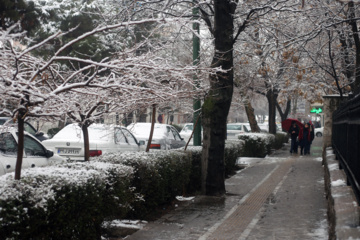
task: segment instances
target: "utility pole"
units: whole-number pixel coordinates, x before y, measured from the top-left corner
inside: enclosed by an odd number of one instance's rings
[[[201,102],[200,98],[196,98],[193,102],[193,108],[194,112],[193,121],[194,128],[195,126],[193,137],[193,145],[196,146],[201,146],[201,119],[199,115],[200,115],[201,111]],[[195,33],[199,34],[199,28],[200,30],[199,23],[194,21],[193,26],[193,32],[194,30],[193,37],[193,65],[195,66],[199,64],[200,56],[200,41],[199,37]],[[193,19],[198,21],[200,18],[199,13],[199,9],[195,0],[194,0],[193,17]],[[199,84],[200,86],[199,81],[197,74],[195,74],[194,77],[195,83],[198,88]]]

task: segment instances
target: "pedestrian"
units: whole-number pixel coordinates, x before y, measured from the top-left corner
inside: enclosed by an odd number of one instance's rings
[[[305,127],[301,129],[299,133],[299,139],[301,150],[301,155],[311,154],[310,153],[310,148],[312,141],[314,138],[314,132],[315,131],[311,130],[311,126],[309,123],[305,123],[304,126]]]
[[[311,121],[309,121],[310,137],[311,140],[310,143],[308,154],[310,154],[310,150],[311,146],[312,143],[315,135],[315,128]]]
[[[297,136],[298,138],[299,132],[299,128],[295,121],[292,121],[291,125],[288,131],[290,135],[291,139],[291,144],[290,153],[297,153],[298,151]]]

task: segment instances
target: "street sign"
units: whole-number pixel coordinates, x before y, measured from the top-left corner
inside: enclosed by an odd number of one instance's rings
[[[318,114],[323,112],[322,107],[313,107],[310,111],[310,113],[314,113]]]

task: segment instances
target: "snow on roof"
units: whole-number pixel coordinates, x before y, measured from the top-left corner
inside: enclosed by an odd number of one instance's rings
[[[131,124],[127,127],[135,136],[139,137],[140,136],[148,138],[150,134],[151,127],[151,123],[133,123],[135,124]],[[165,124],[161,124],[155,123],[154,127],[154,131],[153,136],[163,136],[167,134],[167,125]]]
[[[110,125],[98,124],[93,124],[88,127],[89,136],[89,140],[92,141],[105,141],[112,137],[114,133],[114,126]],[[81,129],[78,124],[74,123],[75,124],[70,124],[65,127],[56,134],[52,139],[57,140],[69,139],[74,140],[83,141],[83,134]]]

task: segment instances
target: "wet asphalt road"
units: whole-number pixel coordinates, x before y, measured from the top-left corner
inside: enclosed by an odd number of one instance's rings
[[[288,145],[265,159],[243,159],[239,161],[246,161],[250,165],[226,181],[227,195],[222,197],[197,196],[193,201],[178,203],[179,207],[154,222],[150,222],[142,229],[125,239],[148,240],[163,240],[197,239],[201,240],[220,239],[247,239],[251,240],[264,239],[327,239],[327,229],[326,202],[324,188],[324,174],[321,162],[321,150],[322,138],[315,138],[312,147],[310,156],[290,155]]]

